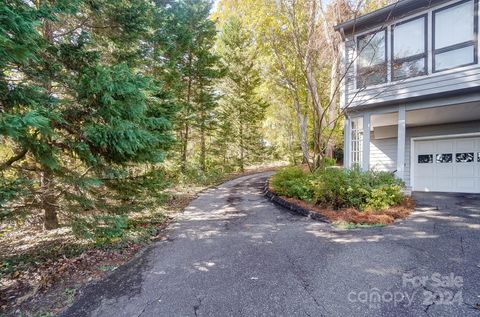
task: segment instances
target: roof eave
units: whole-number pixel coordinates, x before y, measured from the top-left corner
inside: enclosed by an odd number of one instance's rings
[[[339,24],[334,26],[334,30],[338,31],[342,30],[346,33],[351,33],[355,29],[363,29],[380,24],[395,17],[402,16],[409,13],[414,12],[420,9],[425,9],[431,6],[432,4],[431,0],[399,0],[399,1],[374,11]],[[436,1],[435,4],[447,1]]]

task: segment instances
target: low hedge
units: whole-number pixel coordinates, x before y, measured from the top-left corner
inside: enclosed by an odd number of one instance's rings
[[[279,195],[299,199],[323,207],[337,210],[347,208],[354,208],[360,211],[382,211],[394,206],[400,205],[405,198],[401,190],[404,186],[403,182],[395,178],[393,174],[386,172],[371,171],[365,172],[357,168],[351,169],[329,168],[322,168],[313,173],[307,172],[298,167],[288,167],[278,172],[271,180],[271,188]]]

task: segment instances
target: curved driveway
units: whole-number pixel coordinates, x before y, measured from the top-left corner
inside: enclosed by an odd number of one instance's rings
[[[407,220],[390,227],[346,231],[291,214],[268,201],[262,194],[262,188],[269,172],[239,178],[202,193],[169,229],[169,238],[152,246],[130,263],[118,269],[104,281],[86,288],[64,316],[325,316],[480,316],[480,311],[475,307],[480,301],[480,203],[478,196],[446,196],[423,195],[417,197],[421,203],[440,205],[439,211],[428,207],[416,212]]]

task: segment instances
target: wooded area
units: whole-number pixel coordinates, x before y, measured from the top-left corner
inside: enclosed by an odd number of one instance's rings
[[[314,170],[325,157],[341,159],[342,117],[338,106],[340,74],[339,67],[339,39],[332,29],[332,25],[353,16],[371,4],[336,1],[325,4],[318,0],[292,1],[245,1],[223,0],[214,5],[208,1],[118,1],[16,0],[1,3],[1,115],[0,119],[1,159],[0,215],[2,220],[17,221],[41,210],[45,229],[53,229],[59,227],[59,219],[80,229],[101,222],[118,225],[127,209],[144,208],[146,200],[151,200],[172,182],[203,180],[239,170],[252,163],[286,159],[295,164],[306,163]]]
[[[1,172],[0,203],[2,220],[18,220],[41,210],[45,229],[58,228],[60,214],[64,222],[86,227],[85,216],[92,216],[90,223],[120,221],[123,213],[135,207],[144,208],[146,201],[159,195],[170,182],[197,181],[243,169],[249,164],[287,158],[293,164],[306,163],[314,171],[326,157],[341,160],[342,116],[338,107],[340,72],[339,36],[333,32],[332,25],[382,4],[378,1],[365,3],[343,0],[324,3],[318,0],[288,1],[222,0],[214,5],[208,1],[120,1],[16,0],[1,3],[1,125]]]
[[[163,205],[174,187],[212,184],[232,173],[243,173],[248,166],[280,161],[307,165],[312,172],[326,162],[342,162],[343,114],[339,106],[340,86],[343,76],[341,66],[340,35],[334,32],[332,25],[386,4],[386,0],[279,0],[174,0],[5,0],[0,5],[0,238],[30,225],[41,231],[67,227],[75,237],[100,244],[122,238],[125,232],[140,223],[130,217],[133,213],[146,211],[155,215],[139,225],[153,230],[167,218],[155,208]],[[11,259],[3,259],[1,273],[13,273],[16,268]]]

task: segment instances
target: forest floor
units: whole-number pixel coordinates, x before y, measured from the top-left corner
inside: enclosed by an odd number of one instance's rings
[[[256,166],[247,169],[245,173],[231,174],[226,176],[211,186],[192,185],[168,188],[168,200],[155,211],[147,210],[142,214],[137,216],[142,217],[142,223],[155,224],[148,228],[151,232],[146,239],[139,241],[125,239],[117,243],[99,246],[91,241],[80,239],[74,236],[70,227],[62,227],[56,230],[46,231],[36,222],[23,224],[14,228],[5,226],[0,229],[0,315],[15,316],[52,316],[71,304],[78,289],[88,283],[100,280],[107,276],[117,268],[130,260],[152,242],[165,239],[164,230],[189,203],[196,198],[199,193],[208,188],[238,177],[275,169],[285,163],[276,163],[265,166]]]

